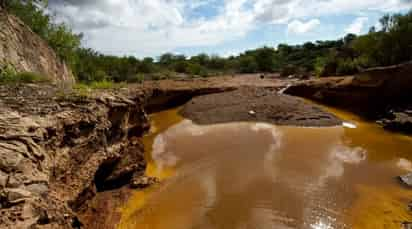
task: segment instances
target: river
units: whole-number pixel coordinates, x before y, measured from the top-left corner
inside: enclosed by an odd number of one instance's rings
[[[234,123],[204,126],[199,126],[179,116],[178,109],[169,110],[151,115],[152,129],[144,138],[148,162],[147,175],[159,177],[163,182],[144,191],[136,191],[126,205],[122,207],[119,229],[238,229],[306,228],[319,229],[352,228],[366,229],[393,228],[399,229],[402,221],[412,221],[412,215],[406,207],[412,198],[412,193],[397,181],[396,176],[412,171],[412,139],[406,136],[385,131],[377,125],[363,120],[356,115],[331,108],[325,108],[347,122],[342,126],[322,128],[308,128],[288,126],[277,126],[261,123]]]

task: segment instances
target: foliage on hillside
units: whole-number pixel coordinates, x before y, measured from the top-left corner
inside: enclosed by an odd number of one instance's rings
[[[45,39],[62,59],[69,63],[79,81],[90,84],[94,82],[141,82],[146,79],[159,79],[181,75],[206,77],[212,75],[239,73],[278,72],[285,76],[292,75],[304,75],[315,74],[319,76],[338,75],[347,75],[355,73],[362,69],[372,67],[390,65],[412,60],[412,11],[404,15],[398,14],[384,16],[380,21],[382,29],[371,28],[368,34],[360,36],[349,34],[342,39],[331,41],[324,41],[308,42],[302,45],[294,45],[280,44],[277,48],[265,47],[247,51],[237,56],[231,56],[227,58],[212,55],[202,54],[190,57],[168,53],[162,55],[156,59],[150,58],[138,59],[132,56],[128,57],[122,57],[103,55],[93,50],[80,47],[81,35],[73,33],[69,27],[63,24],[54,24],[52,19],[44,10],[45,0],[11,0],[8,4],[8,10],[19,17],[38,34]]]
[[[49,45],[54,49],[58,56],[72,66],[79,61],[77,55],[77,50],[79,49],[81,40],[81,35],[73,33],[69,27],[64,24],[54,24],[50,15],[46,14],[44,11],[44,4],[48,4],[46,0],[29,0],[25,1],[19,0],[8,0],[7,7],[8,11],[17,16],[37,34],[49,43]]]
[[[30,72],[17,72],[11,65],[7,65],[0,69],[0,83],[35,83],[48,82],[48,79],[44,76],[36,73]]]

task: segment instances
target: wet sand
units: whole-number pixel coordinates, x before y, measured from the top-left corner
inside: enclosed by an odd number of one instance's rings
[[[279,94],[277,90],[271,89],[245,87],[236,91],[207,95],[194,98],[184,106],[180,113],[184,117],[202,125],[233,122],[262,122],[280,125],[307,126],[332,126],[341,125],[342,121],[332,114],[324,111],[317,106],[302,99],[296,97]]]

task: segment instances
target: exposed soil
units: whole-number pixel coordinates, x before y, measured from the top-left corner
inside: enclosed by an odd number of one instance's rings
[[[301,99],[294,97],[280,94],[275,90],[259,88],[253,88],[247,87],[235,91],[223,93],[201,96],[193,99],[185,105],[181,112],[184,117],[190,119],[199,124],[210,124],[232,122],[263,122],[281,125],[310,126],[332,126],[339,125],[343,122],[333,115],[322,110],[318,107],[308,103]]]
[[[359,114],[369,119],[374,120],[383,125],[384,128],[395,131],[399,131],[412,134],[412,114],[411,110],[412,104],[410,100],[412,89],[412,62],[399,65],[369,69],[361,73],[354,76],[321,78],[298,82],[287,88],[284,93],[311,99],[334,106],[342,107],[346,109]]]

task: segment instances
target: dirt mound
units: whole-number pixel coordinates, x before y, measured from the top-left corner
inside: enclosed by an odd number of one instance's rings
[[[281,125],[312,126],[333,126],[340,125],[342,122],[335,116],[322,110],[318,107],[298,98],[290,96],[278,94],[276,90],[265,89],[261,88],[243,88],[236,91],[197,97],[193,99],[185,105],[181,113],[185,117],[192,120],[196,123],[201,124],[211,124],[233,122],[263,122]]]

